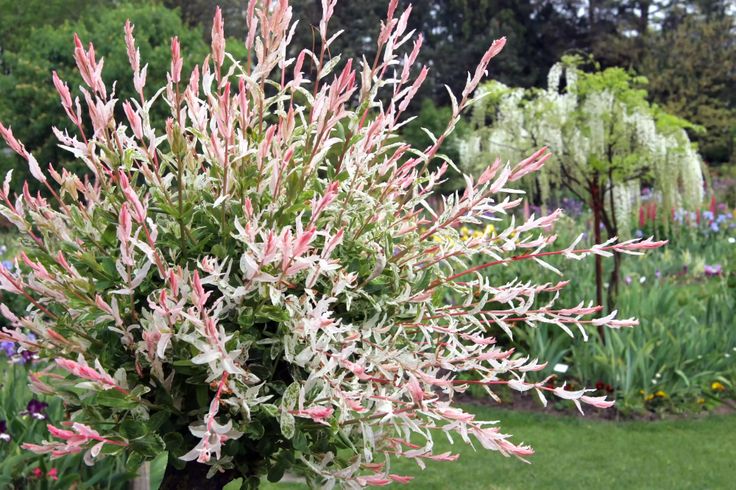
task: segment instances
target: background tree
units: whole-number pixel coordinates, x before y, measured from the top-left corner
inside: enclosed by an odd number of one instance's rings
[[[166,62],[170,56],[170,38],[179,35],[185,63],[206,53],[207,47],[199,30],[187,28],[175,12],[160,6],[146,5],[124,5],[113,9],[88,9],[77,21],[56,25],[50,24],[32,30],[14,53],[6,52],[3,57],[7,71],[0,75],[0,119],[13,119],[13,131],[35,155],[42,166],[50,162],[61,163],[69,161],[69,155],[57,146],[50,128],[71,129],[68,119],[59,105],[59,96],[50,81],[54,70],[76,88],[82,81],[77,73],[72,49],[75,32],[84,43],[95,40],[98,57],[104,57],[104,75],[121,81],[115,88],[117,98],[133,96],[134,90],[124,45],[118,42],[125,22],[128,18],[135,26],[141,57],[149,62],[148,76],[149,86],[163,85],[166,79]],[[13,168],[18,172],[25,172],[26,168],[15,155],[0,151],[0,173]],[[163,111],[151,115],[163,121]],[[120,106],[115,109],[122,114]]]
[[[476,106],[474,116],[475,129],[463,140],[460,149],[461,161],[465,169],[477,168],[501,155],[504,161],[527,155],[540,146],[549,146],[554,156],[530,185],[546,199],[553,190],[564,189],[589,204],[592,211],[595,243],[602,243],[601,231],[605,229],[609,239],[628,234],[632,203],[638,199],[640,181],[651,181],[662,196],[662,203],[666,212],[680,206],[699,206],[703,199],[701,161],[684,130],[692,126],[685,121],[665,113],[647,102],[642,78],[633,76],[618,67],[588,73],[577,68],[577,59],[567,59],[551,68],[548,89],[512,89],[495,81],[480,88],[487,96],[484,103]],[[620,256],[616,256],[609,281],[608,308],[613,310],[619,277]],[[596,292],[598,304],[603,304],[603,278],[602,261],[596,260]]]
[[[74,21],[91,8],[100,9],[107,8],[113,4],[113,0],[67,0],[63,1],[55,0],[31,0],[20,2],[13,0],[0,0],[0,49],[0,57],[5,53],[11,53],[21,48],[27,41],[27,37],[35,27],[46,26],[59,27],[65,23]]]
[[[642,72],[649,80],[652,99],[662,105],[667,111],[688,119],[704,127],[706,132],[695,137],[706,160],[710,162],[724,162],[734,157],[734,134],[736,127],[736,42],[734,18],[729,16],[712,16],[708,14],[684,14],[680,16],[673,14],[667,21],[662,31],[649,39],[647,51],[642,64]]]

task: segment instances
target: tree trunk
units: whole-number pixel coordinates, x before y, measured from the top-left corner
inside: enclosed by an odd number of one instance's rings
[[[596,244],[602,243],[601,233],[602,217],[604,201],[604,197],[599,186],[598,180],[596,178],[591,187],[591,206],[593,213],[594,240]],[[603,270],[602,257],[596,253],[595,258],[596,301],[597,305],[603,306]],[[605,334],[603,326],[598,325],[598,331],[601,341],[605,343]]]
[[[618,288],[620,280],[620,269],[622,257],[620,253],[614,252],[613,257],[613,268],[610,273],[608,293],[607,296],[607,310],[610,314],[615,308],[616,300],[618,292]]]

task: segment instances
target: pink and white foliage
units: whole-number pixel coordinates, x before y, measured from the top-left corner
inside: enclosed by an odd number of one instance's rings
[[[39,445],[30,443],[23,444],[23,448],[38,454],[50,454],[53,459],[65,456],[71,454],[76,454],[86,449],[84,460],[87,465],[93,465],[95,459],[100,453],[105,444],[122,447],[129,445],[123,440],[114,440],[103,437],[95,430],[85,424],[77,423],[71,423],[71,430],[57,428],[49,423],[47,427],[51,436],[52,436],[64,442],[55,441],[45,442]]]
[[[17,276],[0,269],[0,289],[25,296],[32,304],[27,316],[11,318],[14,326],[36,334],[33,342],[16,328],[0,333],[0,339],[20,339],[95,391],[113,389],[148,414],[161,408],[148,398],[162,389],[170,396],[172,413],[180,410],[194,384],[212,392],[210,405],[196,407],[189,430],[200,442],[182,458],[223,468],[232,463],[220,453],[224,444],[250,444],[246,430],[253,417],[276,417],[287,440],[298,431],[337,431],[360,451],[346,459],[329,452],[302,452],[296,464],[319,485],[355,487],[409,482],[410,478],[389,473],[391,458],[410,458],[423,467],[427,461],[454,461],[458,455],[433,452],[433,435],[440,431],[498,453],[525,458],[534,451],[457,406],[454,398],[472,383],[529,391],[599,407],[611,406],[609,400],[526,380],[526,372],[541,370],[545,364],[497,344],[495,335],[546,322],[585,336],[587,326],[632,327],[637,321],[598,316],[599,308],[582,302],[572,309],[555,305],[566,282],[536,284],[523,277],[501,285],[483,271],[527,259],[551,269],[544,259],[555,254],[575,260],[594,254],[639,253],[664,243],[648,240],[551,249],[556,237],[549,234],[561,212],[517,222],[489,237],[460,241],[457,228],[464,224],[480,225],[515,211],[524,201],[513,182],[542,167],[550,155],[544,147],[518,164],[491,162],[476,181],[467,175],[465,191],[444,197],[438,210],[428,205],[450,165],[428,166],[454,128],[505,39],[495,40],[471,74],[459,100],[451,94],[453,116],[428,148],[411,148],[397,138],[404,114],[427,74],[427,68],[412,68],[422,44],[406,31],[410,8],[398,13],[398,0],[390,0],[373,62],[331,59],[328,25],[336,1],[324,0],[318,51],[288,49],[294,25],[288,1],[251,0],[247,7],[247,60],[236,60],[224,51],[223,17],[218,8],[212,30],[212,53],[186,79],[178,39],[172,39],[168,84],[153,98],[129,22],[123,30],[137,98],[118,102],[103,81],[103,62],[76,37],[74,55],[87,88],[81,89],[89,118],[82,118],[81,103],[58,76],[52,75],[64,108],[78,134],[55,131],[61,145],[90,168],[88,179],[49,167],[50,181],[9,127],[0,125],[1,137],[30,164],[33,177],[46,184],[49,196],[11,195],[7,183],[0,194],[0,212],[31,239],[23,273]],[[122,445],[76,422],[72,431],[53,430],[52,434],[66,442],[30,447],[57,455],[78,451],[95,441],[92,457],[104,443]],[[149,111],[155,102],[172,110],[165,128],[153,127]],[[119,338],[115,356],[98,355],[112,335]],[[279,380],[259,369],[266,360],[282,367]],[[37,389],[48,390],[67,379],[49,375]],[[460,298],[452,305],[440,298]],[[100,358],[93,367],[83,360]]]

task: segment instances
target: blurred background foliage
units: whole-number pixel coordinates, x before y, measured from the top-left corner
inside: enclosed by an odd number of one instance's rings
[[[423,115],[407,127],[405,137],[413,144],[423,143],[422,125],[439,126],[442,109],[449,102],[444,85],[460,91],[468,73],[494,38],[508,36],[508,46],[492,65],[490,77],[512,87],[545,87],[548,69],[566,53],[593,57],[604,67],[619,66],[647,77],[650,101],[706,130],[691,133],[707,163],[717,166],[736,163],[736,29],[733,22],[736,9],[731,0],[414,0],[410,27],[422,33],[425,45],[420,60],[432,69],[413,110]],[[131,0],[124,2],[113,0],[0,0],[0,120],[13,122],[15,133],[42,162],[66,163],[67,157],[50,141],[50,126],[64,128],[66,123],[51,82],[52,69],[76,85],[72,53],[74,31],[86,42],[94,40],[98,53],[106,58],[105,79],[120,81],[116,91],[122,98],[130,94],[131,77],[122,41],[124,19],[129,18],[135,25],[143,61],[150,63],[149,87],[162,85],[171,36],[179,34],[186,62],[198,58],[205,52],[216,3],[223,7],[231,47],[240,46],[245,34],[245,2],[237,0]],[[373,57],[377,24],[385,14],[386,0],[339,1],[331,25],[334,30],[345,30],[332,49],[347,56]],[[321,10],[321,0],[292,0],[295,18],[301,19],[292,48],[313,47]],[[15,156],[1,152],[0,173],[16,164]]]

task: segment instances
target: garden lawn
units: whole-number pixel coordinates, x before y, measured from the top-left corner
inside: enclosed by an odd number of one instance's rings
[[[695,420],[644,422],[614,422],[522,412],[513,412],[477,407],[468,407],[484,420],[501,420],[502,432],[514,434],[513,442],[529,442],[537,452],[530,459],[530,464],[478,448],[477,452],[457,441],[453,448],[445,438],[436,437],[436,453],[450,450],[461,453],[460,459],[454,463],[430,463],[423,472],[412,463],[402,463],[392,467],[391,473],[416,475],[409,488],[424,489],[593,489],[732,489],[736,478],[736,415],[712,416]],[[281,489],[304,488],[293,484],[266,484],[265,489]]]

